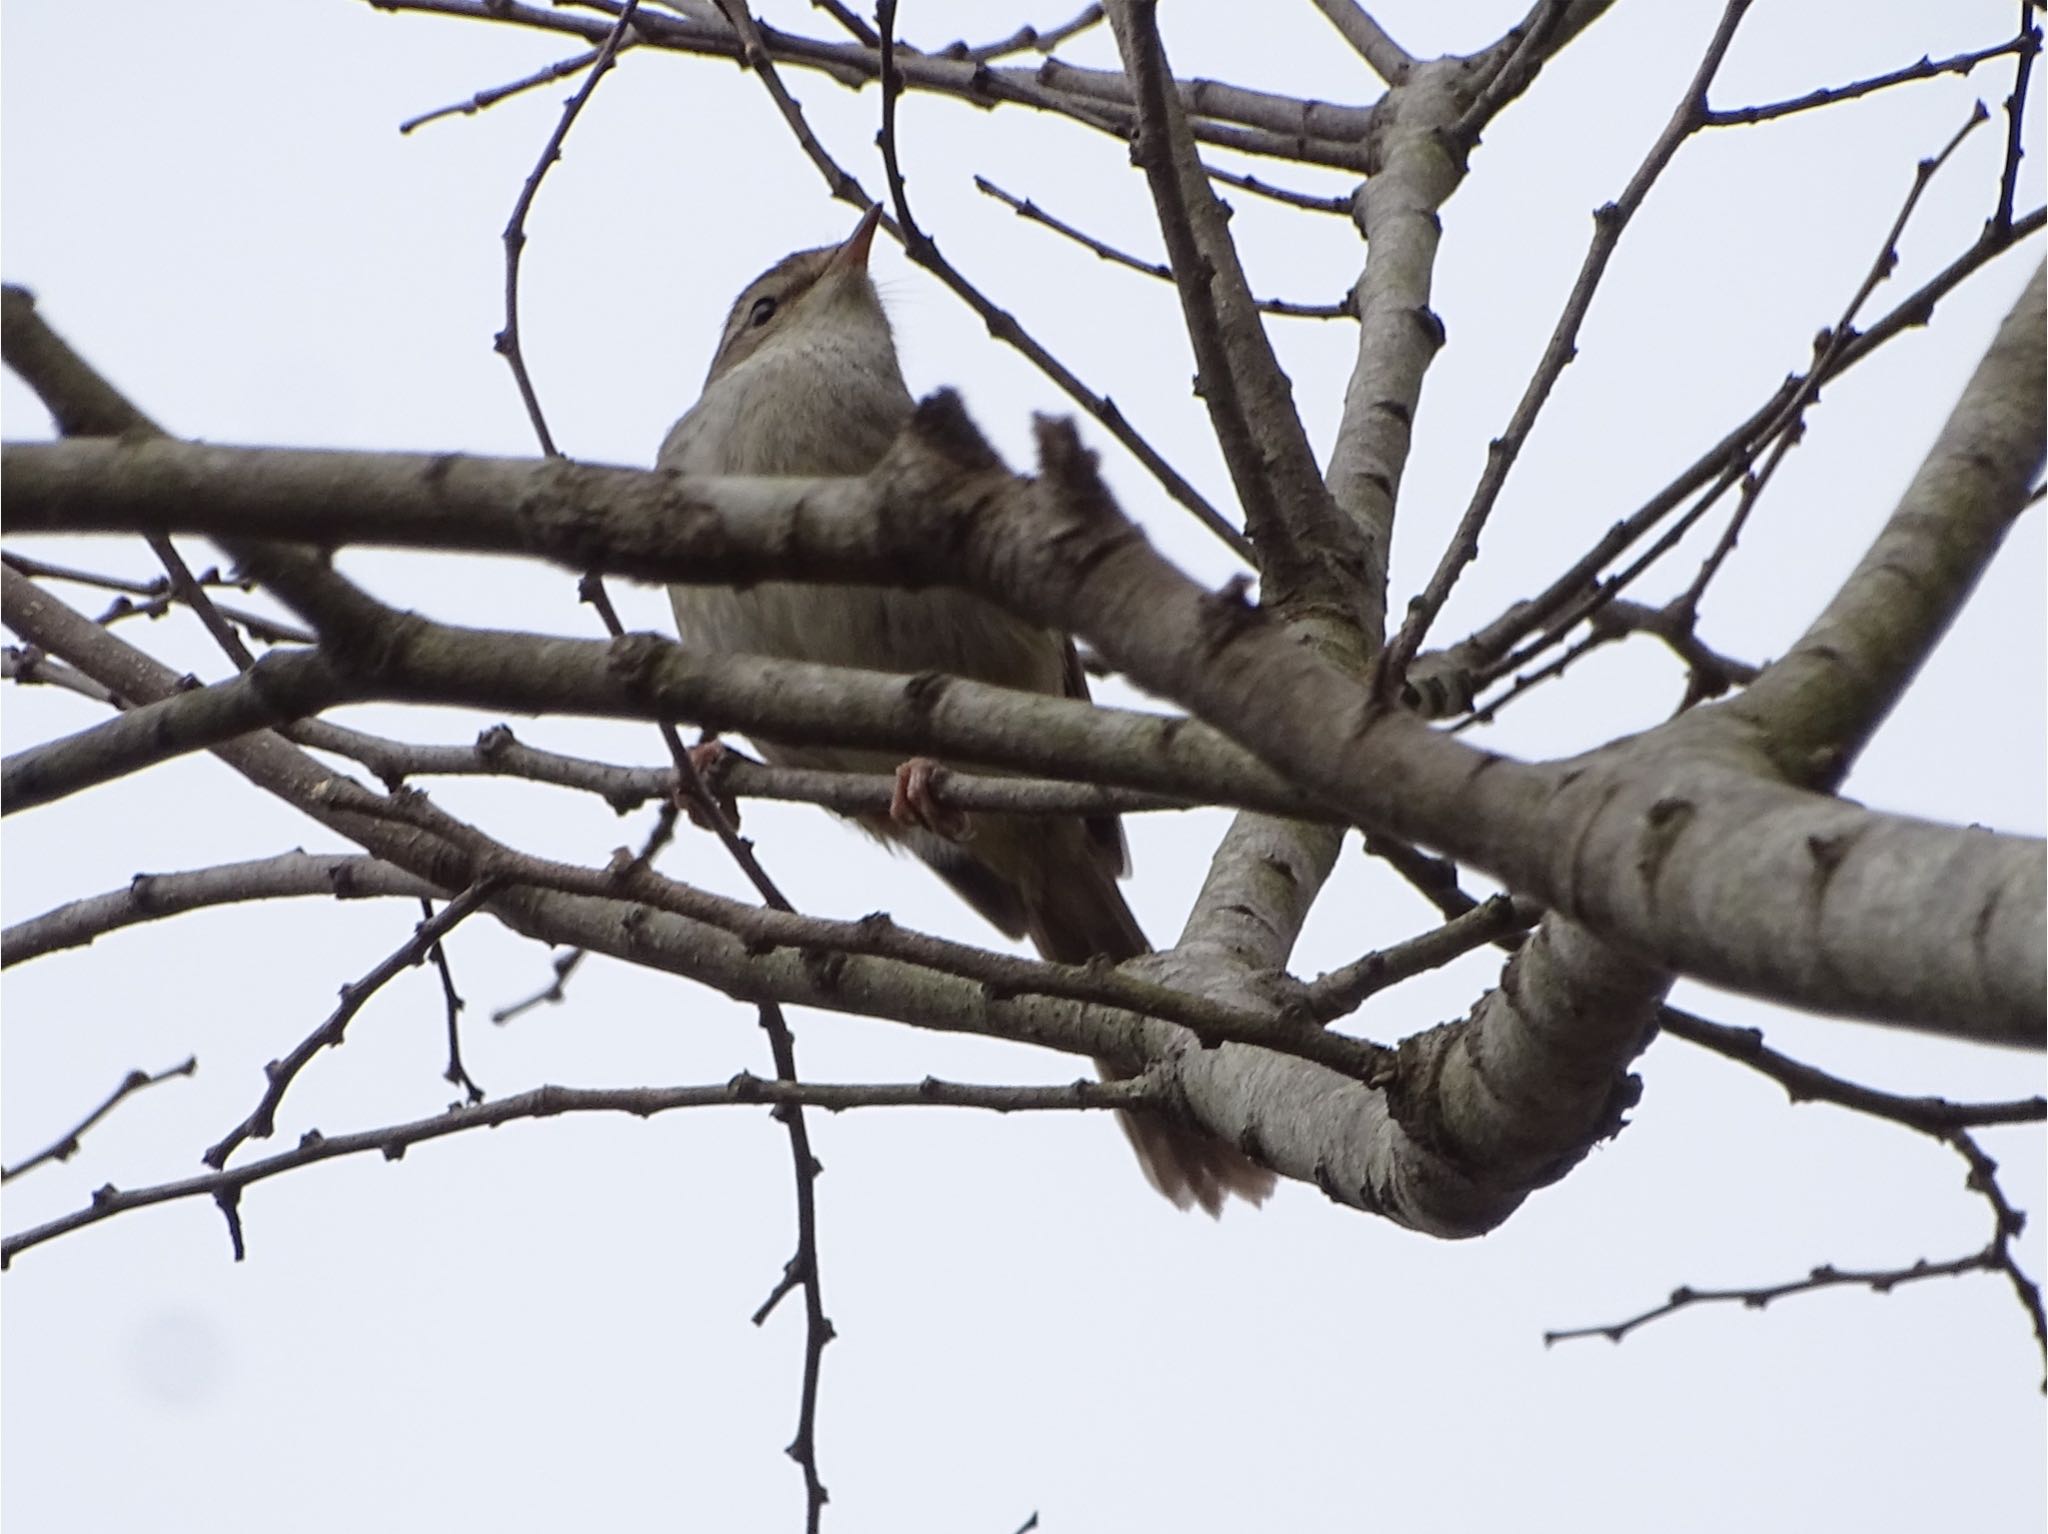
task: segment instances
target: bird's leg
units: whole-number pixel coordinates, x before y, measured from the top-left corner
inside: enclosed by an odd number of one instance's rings
[[[702,795],[722,809],[730,826],[737,827],[741,818],[736,799],[720,787],[725,768],[734,754],[719,740],[710,737],[687,749],[690,774],[681,776],[674,797],[676,803],[688,816],[692,823],[702,829],[716,829],[693,787],[701,789]]]
[[[914,757],[897,766],[889,813],[891,820],[901,826],[922,828],[952,841],[968,841],[972,828],[971,819],[965,812],[946,806],[941,799],[947,769],[944,764],[928,757]]]

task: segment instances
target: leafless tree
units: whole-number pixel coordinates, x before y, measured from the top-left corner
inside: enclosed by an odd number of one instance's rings
[[[2044,211],[2017,205],[2035,17],[1975,50],[1764,105],[1726,106],[1713,83],[1749,6],[1734,0],[1637,173],[1596,216],[1579,278],[1424,587],[1389,597],[1387,565],[1413,423],[1445,327],[1430,305],[1443,209],[1491,133],[1607,7],[1599,0],[1541,0],[1514,30],[1468,56],[1410,53],[1351,0],[1317,3],[1383,87],[1367,106],[1333,105],[1175,75],[1153,4],[1124,0],[987,45],[911,48],[893,25],[820,0],[822,36],[771,30],[735,0],[541,7],[491,0],[387,0],[389,7],[565,35],[582,51],[461,109],[573,75],[582,81],[507,230],[507,353],[546,456],[530,460],[213,447],[168,438],[61,340],[22,289],[7,290],[5,360],[48,404],[65,440],[6,447],[8,676],[85,693],[113,714],[79,735],[19,745],[4,765],[11,814],[204,750],[357,849],[158,875],[8,928],[7,965],[201,906],[308,895],[405,897],[426,903],[419,931],[276,1063],[252,1113],[207,1152],[206,1174],[104,1194],[71,1215],[6,1237],[7,1258],[129,1208],[211,1197],[237,1233],[242,1189],[299,1167],[533,1116],[758,1101],[785,1118],[796,1164],[802,1241],[769,1305],[801,1288],[812,1326],[798,1442],[815,1522],[823,1497],[811,1441],[824,1321],[803,1108],[940,1103],[1010,1110],[1115,1108],[1176,1116],[1346,1206],[1443,1238],[1491,1230],[1638,1111],[1632,1061],[1660,1033],[1954,1147],[1991,1216],[1983,1249],[1884,1271],[1822,1269],[1766,1290],[1682,1290],[1659,1310],[1594,1329],[1617,1337],[1664,1309],[1842,1284],[1879,1288],[1963,1270],[2003,1274],[2047,1348],[2039,1290],[2012,1253],[2021,1223],[1974,1131],[2044,1117],[2040,1097],[1971,1104],[1890,1095],[1834,1078],[1665,1000],[1682,976],[1824,1014],[2035,1052],[2043,1047],[2044,881],[2038,840],[1871,811],[1835,793],[2037,493],[2044,439],[2042,278],[2036,272],[1876,542],[1793,647],[1766,665],[1731,659],[1700,636],[1699,608],[1823,389],[1938,310],[1945,295],[2040,235]],[[557,456],[518,342],[518,261],[542,177],[606,70],[624,50],[740,61],[772,96],[833,197],[862,208],[873,196],[811,131],[790,89],[799,72],[877,95],[889,230],[1243,561],[1243,576],[1208,590],[1161,557],[1105,484],[1072,419],[1041,419],[1032,473],[1005,468],[952,395],[933,396],[881,467],[858,481],[721,482],[586,465]],[[1689,140],[1969,70],[2000,74],[2000,108],[1959,128],[2006,141],[1979,233],[1910,293],[1886,289],[1900,233],[1951,150],[1932,145],[1865,280],[1827,319],[1809,363],[1599,537],[1531,577],[1525,598],[1454,643],[1434,628],[1563,372],[1629,220]],[[788,908],[735,823],[753,796],[880,812],[890,781],[732,763],[703,782],[675,727],[921,752],[1005,771],[949,775],[948,804],[1039,815],[1223,805],[1237,812],[1179,941],[1123,968],[1050,966],[870,920],[835,922]],[[554,995],[585,951],[680,976],[760,1008],[777,1075],[701,1087],[483,1095],[463,1067],[450,977],[447,1076],[469,1099],[442,1115],[237,1159],[376,988],[477,914],[563,952]],[[1125,143],[1158,217],[1164,264],[1117,249],[1002,186],[981,190],[1116,264],[1173,284],[1232,495],[1213,504],[938,248],[900,173],[894,104],[908,91],[1045,114]],[[611,618],[604,577],[670,582],[829,581],[959,585],[1083,640],[1099,663],[1182,710],[1170,718],[947,681],[698,656]],[[1126,1080],[1059,1087],[819,1084],[799,1079],[781,1007],[829,1008],[1121,1062]],[[357,545],[520,554],[576,573],[613,633],[583,640],[462,627],[395,608],[333,568],[329,552]],[[1517,761],[1477,744],[1493,718],[1597,646],[1663,644],[1686,677],[1678,712],[1568,760]],[[664,813],[638,853],[571,864],[450,813],[416,784],[449,774],[509,776]],[[671,755],[627,766],[533,749],[499,726],[469,746],[372,736],[321,717],[365,699],[661,722]],[[1443,923],[1311,980],[1287,968],[1301,926],[1351,832],[1438,907]],[[1249,198],[1356,225],[1363,255],[1341,305],[1262,299],[1244,275],[1228,203]],[[1358,351],[1332,455],[1317,462],[1266,327],[1299,314],[1352,328]],[[1497,980],[1459,1017],[1380,1043],[1343,1030],[1367,997],[1488,944],[1503,951]],[[682,806],[745,863],[762,901],[722,899],[654,867]],[[166,571],[142,589],[30,556],[32,534],[140,534]],[[199,681],[154,658],[125,618],[179,603],[203,618],[232,671]],[[1207,162],[1212,150],[1350,175],[1347,195],[1306,194]],[[1664,601],[1631,596],[1697,526],[1712,535],[1695,574]],[[1106,24],[1123,68],[1067,66],[1056,50]],[[172,537],[212,538],[238,572],[194,571]],[[64,588],[116,588],[97,618],[59,598]],[[1469,871],[1508,891],[1482,900],[1460,886]]]

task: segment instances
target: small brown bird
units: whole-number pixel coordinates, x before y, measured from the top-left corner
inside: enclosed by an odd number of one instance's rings
[[[863,475],[880,460],[913,412],[887,321],[866,266],[881,210],[871,207],[844,244],[790,254],[748,285],[730,309],[701,397],[668,433],[658,457],[661,467],[704,475]],[[917,854],[978,912],[1009,937],[1026,936],[1050,962],[1125,961],[1150,949],[1116,884],[1128,864],[1121,828],[1114,816],[1064,820],[947,813],[929,804],[930,762],[905,763],[874,751],[756,743],[771,763],[855,771],[898,771],[899,791],[891,815],[858,817],[869,833]],[[1016,689],[1086,699],[1086,680],[1071,641],[963,592],[765,582],[743,590],[703,585],[670,588],[680,638],[691,647],[905,673],[936,671]],[[1124,1114],[1123,1125],[1152,1184],[1180,1208],[1196,1204],[1216,1215],[1229,1194],[1262,1203],[1274,1177],[1219,1140],[1155,1117]]]

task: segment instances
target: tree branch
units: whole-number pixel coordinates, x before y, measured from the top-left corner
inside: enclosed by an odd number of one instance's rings
[[[0,1170],[0,1183],[8,1182],[42,1165],[67,1161],[80,1150],[83,1136],[129,1096],[174,1077],[189,1077],[197,1071],[196,1057],[189,1057],[181,1063],[152,1074],[139,1069],[129,1072],[111,1094],[55,1142],[21,1161]]]
[[[1157,31],[1153,0],[1111,0],[1109,18],[1136,95],[1140,126],[1132,153],[1148,180],[1197,366],[1197,385],[1244,511],[1246,530],[1259,550],[1263,603],[1284,616],[1323,614],[1340,621],[1317,625],[1319,639],[1342,646],[1356,623],[1354,570],[1361,558],[1354,532],[1335,512],[1292,401],[1291,388],[1271,349],[1226,225],[1226,214],[1201,166]]]
[[[61,950],[89,945],[100,937],[129,926],[227,904],[306,896],[324,896],[346,900],[381,896],[438,897],[442,891],[383,861],[355,854],[313,854],[297,851],[272,857],[172,873],[139,873],[124,888],[72,902],[7,927],[0,937],[0,967],[11,966]]]
[[[1756,731],[1789,782],[1832,787],[1868,742],[1959,611],[2019,514],[2043,462],[2048,406],[2044,393],[2044,274],[2038,266],[1885,528],[1829,604],[1792,649],[1726,706],[1731,718]]]
[[[84,1209],[9,1236],[0,1245],[0,1266],[52,1239],[134,1209],[191,1198],[235,1198],[249,1186],[319,1162],[375,1152],[394,1162],[415,1144],[513,1122],[574,1114],[623,1113],[642,1118],[693,1107],[805,1104],[833,1112],[870,1107],[961,1107],[1001,1113],[1143,1108],[1158,1100],[1157,1084],[1142,1076],[1110,1082],[1084,1080],[1053,1087],[986,1086],[950,1083],[931,1078],[905,1086],[770,1082],[743,1072],[721,1086],[598,1089],[545,1086],[485,1103],[461,1104],[425,1119],[332,1137],[310,1130],[292,1150],[186,1179],[127,1190],[103,1186]]]
[[[1060,427],[1042,426],[1043,478],[1017,482],[995,465],[954,404],[941,398],[869,479],[830,486],[733,482],[740,517],[717,519],[711,482],[552,467],[531,473],[613,474],[656,514],[629,517],[641,550],[630,563],[599,553],[589,495],[571,523],[580,567],[628,568],[653,580],[742,580],[794,574],[897,582],[957,578],[1037,621],[1085,635],[1141,686],[1191,705],[1309,792],[1305,805],[1207,730],[954,682],[938,687],[731,656],[712,667],[650,637],[606,645],[467,632],[357,600],[303,616],[372,645],[346,658],[375,696],[639,717],[662,713],[796,742],[856,743],[1090,778],[1295,815],[1313,807],[1442,849],[1668,968],[1819,1009],[2037,1045],[2041,995],[2040,870],[2032,841],[1927,826],[1801,794],[1758,778],[1759,759],[1673,725],[1568,763],[1514,764],[1374,709],[1350,678],[1303,649],[1267,613],[1200,591],[1151,552],[1095,480],[1090,460]],[[173,515],[132,484],[133,516],[168,524],[259,490],[268,504],[350,505],[346,459],[328,456],[297,498],[263,473],[281,459],[162,444],[67,444],[7,449],[11,510],[24,522],[75,526],[118,482],[119,457],[182,454],[181,469],[211,462]],[[403,502],[445,526],[476,489],[460,460],[441,459]],[[517,492],[487,471],[496,507],[478,515],[530,526]],[[1937,917],[1908,923],[1879,915],[1914,899]],[[397,487],[374,458],[358,460],[387,492]],[[54,455],[77,455],[38,493]],[[393,501],[380,514],[395,533],[406,521]]]
[[[1489,443],[1486,466],[1466,510],[1422,592],[1411,603],[1402,627],[1384,654],[1380,678],[1382,696],[1397,696],[1420,644],[1463,568],[1477,557],[1480,535],[1515,461],[1563,369],[1577,356],[1577,334],[1622,232],[1684,140],[1705,124],[1708,86],[1719,69],[1750,0],[1727,0],[1722,18],[1676,110],[1618,200],[1596,211],[1594,233],[1578,276],[1547,346],[1502,436]]]
[[[1356,0],[1315,0],[1316,6],[1373,71],[1390,86],[1400,85],[1415,61]]]

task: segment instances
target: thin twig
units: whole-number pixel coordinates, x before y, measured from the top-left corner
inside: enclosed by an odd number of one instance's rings
[[[587,50],[552,64],[508,84],[477,92],[466,101],[455,103],[423,113],[400,123],[398,131],[402,135],[409,135],[421,126],[456,115],[469,116],[485,110],[503,100],[572,75],[594,63],[603,51],[599,48]]]
[[[1100,23],[1105,15],[1101,5],[1090,3],[1068,22],[1043,31],[1027,24],[1003,40],[985,45],[969,45],[963,39],[932,52],[935,57],[971,60],[985,64],[1023,52],[1034,52],[1047,56],[1067,41]],[[873,44],[877,39],[872,36],[867,40]]]
[[[154,618],[166,613],[173,602],[181,599],[168,575],[146,580],[51,563],[10,549],[0,552],[0,561],[32,578],[73,583],[117,593],[126,598],[142,597],[142,603],[116,601],[96,620],[104,624],[132,615]],[[289,622],[224,603],[211,602],[213,610],[254,637],[270,643],[314,644],[311,632]],[[210,567],[192,579],[197,589],[251,591],[255,583],[244,578],[223,576],[217,567]]]
[[[420,963],[444,935],[482,905],[492,891],[490,879],[478,881],[447,904],[440,913],[420,922],[411,936],[358,981],[343,986],[339,1007],[284,1057],[265,1066],[266,1086],[258,1104],[246,1118],[201,1156],[206,1164],[220,1170],[234,1150],[251,1138],[266,1138],[274,1132],[276,1113],[295,1078],[320,1050],[341,1045],[349,1022],[382,987],[406,969]]]
[[[126,708],[124,702],[110,690],[66,663],[52,657],[33,645],[6,645],[0,652],[0,676],[21,685],[48,685],[60,687],[96,702],[119,709]]]
[[[214,612],[228,623],[246,632],[252,637],[271,644],[311,644],[315,642],[309,631],[229,604],[210,603]],[[137,617],[153,620],[164,616],[177,599],[170,591],[165,592],[139,603],[125,595],[117,596],[95,620],[104,626]]]
[[[1596,210],[1594,232],[1578,275],[1538,365],[1501,436],[1489,444],[1486,466],[1454,533],[1421,593],[1411,600],[1406,620],[1381,657],[1378,679],[1382,699],[1397,700],[1409,664],[1464,567],[1477,557],[1480,535],[1519,454],[1562,371],[1577,356],[1577,335],[1622,233],[1684,141],[1700,127],[1707,108],[1707,89],[1725,56],[1751,0],[1730,0],[1679,105],[1618,199]]]
[[[661,1088],[592,1089],[548,1086],[478,1104],[455,1104],[439,1115],[332,1138],[310,1130],[292,1150],[186,1179],[123,1191],[107,1185],[96,1192],[87,1207],[8,1237],[0,1245],[0,1268],[28,1249],[126,1211],[184,1199],[234,1197],[245,1187],[318,1162],[375,1152],[394,1162],[412,1146],[459,1133],[520,1121],[590,1113],[624,1113],[643,1118],[675,1110],[726,1105],[803,1104],[834,1112],[857,1108],[947,1106],[1006,1113],[1141,1108],[1162,1101],[1160,1086],[1146,1076],[1115,1081],[1078,1080],[1065,1086],[984,1086],[949,1083],[931,1078],[905,1085],[787,1083],[767,1081],[743,1072],[720,1085]]]
[[[823,1307],[815,1205],[815,1182],[822,1168],[812,1150],[800,1102],[789,1101],[778,1104],[772,1112],[786,1127],[794,1171],[797,1224],[796,1246],[781,1278],[751,1319],[757,1327],[764,1324],[782,1299],[797,1284],[805,1291],[806,1342],[797,1430],[786,1451],[803,1472],[807,1502],[806,1534],[817,1534],[827,1494],[817,1467],[816,1414],[823,1348],[835,1334]],[[778,1083],[794,1086],[799,1080],[791,1032],[778,1004],[763,1001],[758,1007],[759,1023],[769,1037]],[[885,38],[891,21],[880,14]]]
[[[1780,1084],[1793,1103],[1824,1102],[1938,1137],[1958,1129],[2048,1121],[2048,1100],[2040,1096],[2018,1100],[1958,1103],[1937,1097],[1906,1097],[1848,1081],[1768,1048],[1761,1030],[1721,1024],[1668,1005],[1659,1010],[1659,1027],[1663,1032],[1746,1066]]]
[[[446,1018],[448,1045],[448,1064],[443,1073],[444,1080],[463,1089],[471,1102],[481,1101],[486,1094],[479,1084],[471,1077],[462,1061],[459,1032],[459,1015],[466,1005],[455,986],[451,967],[442,942],[437,939],[430,947],[428,956],[434,965],[441,983]],[[431,899],[421,898],[420,903],[423,920],[431,921],[434,913]]]
[[[1923,1258],[1903,1267],[1855,1270],[1821,1264],[1801,1278],[1763,1286],[1706,1290],[1688,1285],[1674,1289],[1665,1302],[1616,1323],[1546,1331],[1542,1336],[1546,1346],[1589,1337],[1603,1337],[1617,1344],[1638,1328],[1683,1310],[1702,1305],[1734,1303],[1759,1311],[1780,1298],[1838,1287],[1864,1287],[1879,1295],[1916,1281],[1990,1270],[1989,1249],[1936,1263]]]
[[[215,607],[167,535],[145,534],[145,541],[165,568],[173,595],[193,610],[209,633],[238,670],[246,672],[255,664],[255,658],[233,626]]]
[[[651,800],[666,800],[675,790],[674,767],[620,765],[537,748],[520,741],[507,724],[490,726],[470,746],[417,744],[335,727],[324,721],[305,721],[284,731],[301,744],[347,756],[364,764],[390,788],[418,776],[500,776],[571,788],[600,796],[621,815]],[[1187,810],[1192,802],[1166,795],[1079,782],[999,776],[945,768],[942,786],[947,803],[964,810],[1036,817],[1089,816]],[[849,816],[886,813],[895,792],[894,775],[770,766],[728,748],[713,765],[707,787],[720,798],[807,802]]]
[[[1351,193],[1326,196],[1276,186],[1249,175],[1233,172],[1203,161],[1202,168],[1210,178],[1282,204],[1306,210],[1348,217],[1352,211],[1353,197]]]
[[[1785,409],[1806,380],[1798,374],[1783,381],[1764,403],[1655,495],[1615,524],[1537,596],[1524,601],[1449,649],[1429,657],[1439,670],[1468,674],[1478,686],[1495,680],[1522,665],[1616,593],[1597,580],[1599,571],[1703,485],[1710,487],[1681,521],[1687,527],[1737,481],[1786,418]],[[1830,379],[1839,378],[1909,328],[1928,323],[1939,301],[1976,271],[2048,225],[2048,208],[2035,208],[2002,232],[1988,225],[1976,242],[1844,348]],[[1519,640],[1541,629],[1542,634],[1532,646],[1510,652]]]
[[[552,957],[553,980],[547,987],[519,1001],[497,1009],[491,1015],[493,1023],[502,1026],[541,1004],[556,1005],[566,1000],[566,986],[587,956],[587,950],[575,947]],[[661,804],[655,822],[633,861],[647,867],[656,854],[672,839],[679,811],[672,797]]]
[[[1542,913],[1503,894],[1492,897],[1430,932],[1364,956],[1307,984],[1302,998],[1316,1021],[1327,1023],[1355,1011],[1368,997],[1428,970],[1439,968],[1475,949],[1532,927]]]
[[[417,790],[403,789],[361,807],[362,812],[428,831],[470,854],[473,869],[505,884],[634,902],[727,932],[758,952],[782,947],[820,954],[894,959],[974,982],[994,996],[1039,995],[1100,1005],[1176,1024],[1206,1046],[1225,1042],[1251,1044],[1307,1059],[1370,1084],[1383,1076],[1392,1052],[1375,1043],[1322,1029],[1290,1015],[1275,1015],[1152,981],[1128,970],[1097,965],[1066,965],[1001,953],[902,927],[880,912],[851,922],[805,915],[777,907],[752,905],[665,877],[621,852],[604,868],[591,868],[523,853],[448,815]]]
[[[1997,1179],[1997,1163],[1982,1150],[1967,1129],[1955,1128],[1935,1135],[1963,1158],[1969,1169],[1965,1186],[1985,1199],[1993,1214],[1993,1233],[1985,1247],[1974,1253],[1941,1261],[1918,1260],[1905,1266],[1851,1271],[1826,1263],[1811,1270],[1805,1277],[1776,1284],[1743,1288],[1709,1289],[1681,1286],[1663,1303],[1617,1323],[1545,1332],[1545,1345],[1597,1335],[1618,1343],[1638,1328],[1679,1311],[1703,1305],[1733,1303],[1759,1310],[1784,1297],[1839,1287],[1862,1287],[1882,1295],[1908,1283],[1975,1272],[2004,1273],[2028,1318],[2044,1360],[2043,1392],[2048,1394],[2048,1326],[2039,1285],[2019,1267],[2011,1245],[2024,1226],[2025,1216],[2010,1203]]]
[[[506,254],[505,325],[494,339],[494,349],[507,360],[544,456],[559,457],[527,368],[520,343],[518,298],[521,258],[526,241],[525,222],[546,172],[559,160],[568,132],[605,73],[611,68],[638,7],[639,0],[627,0],[596,55],[584,84],[570,97],[555,128],[521,190],[502,236]]]
[[[1990,227],[2001,232],[2011,227],[2020,166],[2024,153],[2024,117],[2027,89],[2031,71],[2042,44],[2042,31],[2033,18],[2037,0],[2021,0],[2021,29],[2013,90],[2006,99],[2004,107],[2008,120],[2007,144],[2001,171],[1999,197]]]
[[[67,1161],[80,1150],[82,1137],[127,1098],[149,1087],[174,1077],[189,1077],[196,1073],[196,1055],[181,1063],[153,1074],[138,1069],[130,1072],[105,1100],[92,1110],[53,1144],[17,1163],[0,1170],[0,1183],[9,1182],[41,1165]]]
[[[731,814],[706,784],[697,762],[673,725],[663,718],[656,723],[675,768],[681,790],[695,820],[711,829],[765,903],[776,910],[794,913],[794,909],[757,859],[750,840],[741,836]],[[625,631],[601,577],[593,572],[583,577],[578,587],[581,598],[597,610],[606,629],[613,639],[623,638]]]
[[[1563,20],[1570,0],[1537,0],[1530,14],[1480,56],[1492,62],[1492,73],[1450,131],[1451,142],[1472,146],[1510,101],[1523,93],[1543,64],[1562,45],[1558,37],[1558,26]]]
[[[1295,97],[1197,77],[1179,83],[1197,138],[1222,149],[1362,173],[1370,165],[1366,140],[1373,109]],[[951,96],[979,106],[1017,105],[1055,114],[1117,138],[1126,138],[1136,122],[1128,82],[1120,70],[1077,67],[1059,59],[994,68],[975,60],[904,51],[898,63],[907,85],[922,92]],[[390,10],[453,16],[574,36],[598,45],[609,32],[610,21],[515,0],[379,0]],[[875,45],[833,42],[760,27],[763,47],[791,67],[815,70],[850,88],[878,77],[880,60]],[[744,58],[750,49],[730,24],[712,25],[698,18],[643,11],[637,21],[637,43],[655,49],[715,57]],[[622,8],[619,0],[580,0],[578,5],[614,19]]]
[[[1997,1178],[1997,1164],[1966,1129],[1956,1129],[1945,1136],[1947,1143],[1961,1155],[1970,1169],[1965,1185],[1985,1198],[1994,1213],[1994,1235],[1986,1253],[1991,1270],[2004,1273],[2029,1319],[2044,1361],[2043,1393],[2048,1395],[2048,1321],[2039,1284],[2019,1268],[2012,1244],[2024,1229],[2026,1215],[2011,1204]]]
[[[1172,282],[1171,269],[1162,263],[1148,262],[1100,240],[1044,211],[1031,200],[1018,198],[994,183],[977,174],[973,181],[978,190],[1010,207],[1021,218],[1040,224],[1079,244],[1100,258],[1152,277]],[[1264,312],[1286,317],[1325,319],[1350,318],[1353,312],[1349,304],[1314,304],[1275,299],[1254,299],[1255,307]]]
[[[800,1282],[805,1287],[807,1327],[798,1427],[788,1451],[803,1473],[807,1503],[806,1534],[817,1534],[827,1493],[818,1473],[816,1454],[816,1404],[823,1346],[832,1338],[832,1328],[822,1309],[814,1202],[815,1180],[819,1167],[811,1151],[801,1104],[789,1101],[774,1110],[787,1128],[796,1187],[798,1241],[782,1282],[752,1319],[762,1325],[790,1284]],[[753,852],[751,841],[740,836],[732,815],[706,783],[696,759],[672,724],[662,719],[657,724],[674,763],[682,792],[696,822],[710,828],[770,909],[794,915],[794,908],[767,874]],[[760,1024],[768,1038],[778,1081],[798,1084],[793,1035],[778,1004],[766,1000],[756,1004]],[[600,575],[592,571],[582,579],[580,595],[595,607],[612,638],[621,638],[625,632]],[[553,994],[558,994],[574,962],[558,963]],[[743,0],[720,0],[732,13],[746,14]],[[652,876],[644,861],[625,872]]]
[[[1798,98],[1749,107],[1708,111],[1705,122],[1710,127],[1756,124],[1862,97],[1900,84],[1935,78],[1949,73],[1968,75],[1977,65],[2005,54],[2028,51],[2029,45],[2024,34],[1994,46],[1935,61],[1926,55],[1914,64],[1838,87],[1818,89]]]
[[[1700,599],[1735,546],[1746,523],[1781,462],[1803,435],[1803,412],[1819,392],[1818,380],[1832,372],[1843,350],[1855,338],[1854,321],[1872,294],[1895,270],[1899,260],[1898,243],[1927,186],[1975,128],[1988,119],[1988,111],[1979,100],[1966,121],[1936,155],[1917,162],[1910,188],[1872,265],[1835,324],[1827,331],[1806,379],[1786,409],[1786,420],[1759,468],[1745,477],[1734,513],[1689,586],[1673,603],[1680,613],[1696,612]]]
[[[1597,584],[1555,621],[1541,637],[1479,676],[1482,682],[1524,664],[1579,621],[1594,621],[1595,631],[1539,670],[1517,676],[1507,690],[1479,704],[1456,731],[1494,721],[1501,709],[1567,669],[1576,659],[1609,640],[1599,627],[1599,615],[1667,552],[1675,547],[1727,490],[1741,484],[1736,510],[1687,588],[1666,605],[1669,631],[1689,634],[1706,588],[1732,552],[1747,521],[1783,459],[1803,437],[1804,412],[1818,397],[1823,384],[1844,372],[1853,349],[1868,339],[1852,323],[1870,296],[1897,266],[1899,240],[1929,182],[1988,114],[1981,102],[1938,154],[1918,162],[1908,193],[1867,273],[1835,324],[1823,330],[1815,342],[1815,358],[1804,375],[1790,381],[1773,400],[1774,412],[1745,453],[1726,464],[1713,485],[1645,553],[1617,575]],[[1687,704],[1707,695],[1688,685]],[[1765,454],[1761,466],[1752,468],[1759,453]],[[1703,679],[1696,668],[1693,683]]]

